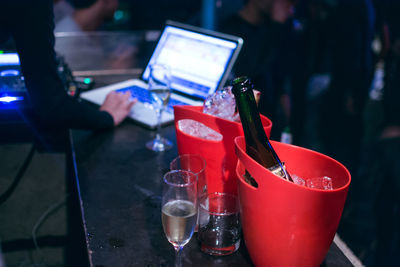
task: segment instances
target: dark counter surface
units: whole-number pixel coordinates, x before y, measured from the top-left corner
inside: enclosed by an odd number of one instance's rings
[[[174,266],[174,249],[163,233],[161,221],[161,183],[163,174],[168,170],[170,161],[177,156],[177,151],[174,127],[171,125],[162,129],[162,134],[174,142],[173,150],[160,153],[151,152],[145,148],[145,143],[155,136],[155,132],[149,131],[128,120],[114,130],[97,133],[83,131],[71,130],[72,156],[71,171],[75,176],[77,182],[71,189],[77,188],[79,201],[74,210],[78,211],[79,223],[84,228],[85,249],[91,266],[113,266]],[[74,71],[74,75],[95,78],[95,87],[138,77],[154,45],[156,34],[128,32],[124,33],[104,33],[78,34],[73,35],[61,33],[57,35],[57,49],[66,59]],[[253,266],[243,241],[237,252],[229,256],[217,257],[210,256],[201,252],[195,234],[183,250],[183,266]],[[322,266],[353,266],[341,250],[333,243]],[[114,53],[122,47],[131,53]]]
[[[94,133],[83,131],[72,131],[73,148],[75,152],[75,160],[77,167],[77,179],[80,190],[80,200],[89,258],[92,266],[174,266],[174,249],[164,235],[161,222],[161,183],[163,174],[168,171],[169,163],[177,154],[175,135],[175,129],[172,125],[162,129],[162,134],[174,142],[174,148],[166,152],[156,153],[146,149],[144,144],[156,134],[137,125],[130,121],[127,121],[114,130],[100,133]],[[229,256],[217,257],[206,255],[200,251],[196,233],[189,243],[183,249],[183,266],[253,266],[243,241],[237,252]],[[333,243],[325,261],[322,266],[353,266],[348,259],[337,246]]]

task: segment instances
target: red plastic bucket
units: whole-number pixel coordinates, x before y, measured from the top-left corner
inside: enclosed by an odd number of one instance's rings
[[[237,158],[235,152],[234,138],[243,135],[243,130],[241,124],[203,113],[203,107],[199,106],[174,106],[174,112],[175,124],[178,152],[180,155],[185,154],[200,154],[206,161],[206,180],[208,193],[221,192],[237,194],[237,181],[235,169],[237,162]],[[189,135],[181,131],[178,126],[178,122],[183,119],[191,119],[199,122],[220,133],[224,138],[220,141],[207,140]],[[261,115],[261,119],[268,137],[272,127],[272,122],[266,117]]]
[[[351,178],[349,171],[340,163],[325,155],[303,148],[272,141],[271,142],[277,153],[284,162],[289,172],[303,178],[311,178],[327,176],[332,178],[333,190],[326,190],[312,189],[292,183],[274,175],[248,156],[245,151],[245,141],[243,137],[237,137],[235,141],[236,153],[239,159],[236,170],[239,184],[238,188],[241,210],[241,219],[245,243],[253,263],[257,266],[291,266],[302,267],[319,266],[323,261],[331,245],[339,223],[345,202]],[[245,169],[255,178],[258,184],[258,188],[254,188],[244,181],[243,176]]]

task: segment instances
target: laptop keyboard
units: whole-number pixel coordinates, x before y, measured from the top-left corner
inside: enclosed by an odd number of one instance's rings
[[[123,93],[129,90],[131,94],[132,98],[137,98],[139,102],[146,103],[150,105],[151,105],[151,97],[149,92],[147,89],[137,86],[130,86],[132,87],[123,88],[116,91],[119,92],[123,92]],[[168,105],[166,109],[166,111],[172,113],[173,111],[173,106],[176,105],[187,105],[187,103],[174,99],[171,97]]]

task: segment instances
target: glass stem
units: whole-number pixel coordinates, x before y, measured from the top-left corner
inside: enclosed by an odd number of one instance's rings
[[[161,121],[163,109],[162,108],[157,110],[157,125],[156,136],[156,140],[161,141]]]
[[[176,254],[175,252],[175,267],[182,267],[182,246],[181,248],[180,246],[175,249]]]

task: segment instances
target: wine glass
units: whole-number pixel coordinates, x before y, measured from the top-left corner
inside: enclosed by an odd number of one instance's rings
[[[172,147],[172,142],[165,138],[161,136],[161,122],[162,114],[168,104],[170,97],[171,92],[170,87],[170,81],[171,75],[169,67],[165,65],[159,64],[153,64],[149,66],[150,72],[148,84],[148,88],[152,101],[152,105],[155,110],[157,114],[157,123],[156,138],[146,143],[146,147],[151,150],[156,152],[168,150]]]
[[[162,206],[162,221],[164,232],[168,240],[174,247],[176,256],[175,259],[175,266],[179,267],[182,266],[181,252],[183,248],[190,240],[193,234],[197,219],[197,176],[193,172],[182,170],[173,170],[164,174],[163,181]]]

